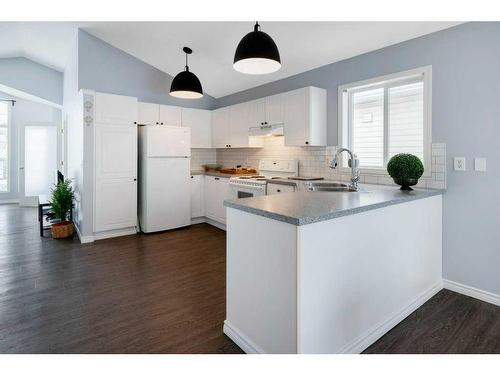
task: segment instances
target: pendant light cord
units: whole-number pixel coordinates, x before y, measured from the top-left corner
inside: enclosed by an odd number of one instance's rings
[[[185,53],[185,58],[186,62],[185,67],[185,71],[189,71],[188,62],[188,55],[189,54]]]
[[[259,31],[260,27],[260,24],[259,26],[258,21],[256,21],[256,23],[254,27],[254,31],[257,32],[255,31]]]

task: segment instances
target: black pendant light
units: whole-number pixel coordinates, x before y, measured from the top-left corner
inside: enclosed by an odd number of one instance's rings
[[[195,99],[203,97],[203,93],[202,86],[199,80],[196,75],[189,71],[188,62],[188,55],[192,53],[191,49],[185,46],[183,49],[186,55],[186,61],[185,70],[177,74],[174,78],[171,84],[170,95],[178,98],[191,99]]]
[[[235,54],[233,67],[237,71],[248,74],[266,74],[274,72],[281,68],[281,64],[280,55],[277,46],[271,37],[267,33],[260,31],[260,26],[257,21],[253,31],[245,35],[238,44]]]

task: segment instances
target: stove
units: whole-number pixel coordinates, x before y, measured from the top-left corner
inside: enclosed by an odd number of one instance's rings
[[[249,176],[237,176],[231,177],[229,183],[233,192],[233,198],[242,198],[258,196],[266,194],[266,187],[268,179],[279,179],[298,176],[298,161],[293,159],[264,159],[259,161],[259,175]]]

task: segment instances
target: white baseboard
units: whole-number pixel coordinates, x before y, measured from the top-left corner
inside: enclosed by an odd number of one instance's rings
[[[193,225],[195,224],[206,223],[225,231],[226,231],[226,225],[217,221],[211,219],[207,217],[198,217],[196,218],[192,218],[191,220],[191,224]]]
[[[489,292],[473,287],[456,282],[447,279],[443,279],[443,286],[444,288],[464,295],[478,299],[485,302],[500,306],[500,295]]]
[[[444,287],[441,279],[422,293],[406,306],[389,318],[384,322],[358,338],[341,349],[339,353],[346,354],[358,354],[360,353],[374,343],[417,309],[437,293]]]
[[[92,236],[82,236],[79,228],[77,224],[75,223],[74,222],[74,226],[77,234],[81,243],[89,243],[94,242],[94,237]]]
[[[111,238],[129,235],[133,235],[137,234],[137,230],[136,227],[130,227],[130,228],[114,230],[107,231],[101,232],[95,232],[93,236],[94,240],[98,240]]]
[[[266,354],[263,350],[254,343],[230,324],[227,320],[224,320],[223,332],[247,354]]]
[[[0,199],[0,204],[19,204],[19,200],[17,199]]]

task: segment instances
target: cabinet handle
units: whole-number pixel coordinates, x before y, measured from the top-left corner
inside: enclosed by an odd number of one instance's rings
[[[163,121],[162,123],[161,121],[161,125],[164,125]]]
[[[228,146],[231,147],[231,145]]]
[[[220,180],[220,178],[218,177],[213,178],[216,180]]]
[[[305,141],[305,144],[308,145],[309,143],[309,141]]]
[[[156,125],[160,124],[158,123],[160,122],[156,122]]]
[[[269,123],[267,121],[263,123],[266,125]]]
[[[277,189],[278,194],[280,192],[282,191],[279,189]]]
[[[195,176],[191,176],[191,179],[195,178],[193,177]]]
[[[134,120],[134,124],[137,124],[136,120],[135,122]]]

